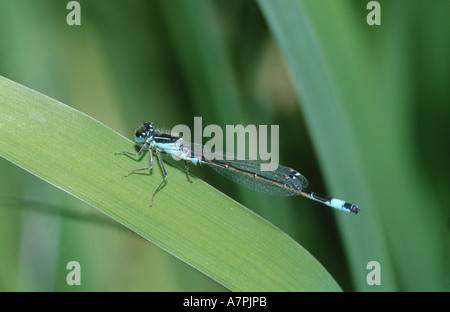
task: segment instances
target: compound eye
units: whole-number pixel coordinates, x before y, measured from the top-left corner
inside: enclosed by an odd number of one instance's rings
[[[136,131],[135,135],[135,139],[137,143],[143,143],[146,137],[146,132],[142,131],[140,129]]]
[[[151,123],[144,123],[140,128],[136,130],[135,135],[135,141],[138,143],[143,143],[145,140],[150,139],[152,138],[154,129],[153,128],[153,124]]]

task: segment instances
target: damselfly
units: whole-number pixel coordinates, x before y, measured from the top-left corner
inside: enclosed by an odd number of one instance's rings
[[[281,196],[291,196],[300,195],[319,202],[331,207],[351,213],[356,214],[359,212],[358,206],[338,199],[309,191],[305,189],[308,185],[307,179],[295,170],[290,168],[279,165],[274,171],[265,171],[261,170],[262,161],[256,160],[240,160],[225,153],[220,157],[205,157],[204,153],[204,146],[198,144],[185,142],[181,137],[155,130],[153,123],[144,123],[135,133],[135,139],[137,143],[143,144],[138,153],[134,153],[126,151],[115,153],[118,154],[127,154],[140,157],[148,146],[149,154],[149,167],[142,168],[133,170],[125,176],[128,176],[138,171],[149,170],[153,168],[153,161],[152,150],[154,150],[161,166],[164,177],[152,196],[151,205],[157,192],[161,189],[167,178],[167,174],[163,161],[161,157],[161,153],[168,154],[185,161],[188,180],[190,180],[187,162],[198,164],[206,164],[210,166],[215,170],[226,177],[253,190],[272,195]]]

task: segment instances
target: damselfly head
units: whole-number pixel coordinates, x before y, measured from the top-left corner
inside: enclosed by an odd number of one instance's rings
[[[142,143],[149,138],[151,138],[153,135],[154,130],[153,123],[149,122],[145,122],[140,128],[136,130],[135,135],[135,139],[137,143]]]

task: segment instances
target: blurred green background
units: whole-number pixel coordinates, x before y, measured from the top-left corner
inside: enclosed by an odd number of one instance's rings
[[[280,1],[287,4],[297,3],[302,8],[321,53],[328,61],[330,76],[345,103],[346,125],[355,149],[325,153],[327,145],[348,146],[332,139],[333,130],[316,115],[304,84],[300,86],[286,40],[277,35],[276,21],[270,19],[273,7],[266,1],[226,0],[81,1],[81,26],[69,26],[66,22],[68,1],[26,0],[0,0],[0,74],[82,111],[129,138],[142,121],[153,121],[156,125],[169,128],[178,124],[193,126],[193,116],[202,116],[204,124],[280,125],[280,163],[301,171],[308,179],[312,190],[360,204],[361,214],[355,217],[338,213],[302,198],[274,198],[243,189],[206,168],[190,168],[192,172],[270,221],[302,245],[323,264],[345,291],[395,291],[448,290],[450,285],[449,250],[450,212],[446,200],[450,182],[449,97],[450,67],[449,1],[381,1],[381,26],[367,26],[367,1]],[[98,211],[0,158],[0,291],[114,291],[224,291],[224,287],[183,262],[104,216]],[[330,163],[346,153],[358,162],[342,163],[341,170],[358,173],[347,177],[360,187],[352,192],[333,177]],[[367,263],[373,260],[381,263],[381,286],[369,286],[365,280]],[[72,260],[81,262],[82,286],[68,286],[66,264]],[[319,95],[328,86],[314,85]]]

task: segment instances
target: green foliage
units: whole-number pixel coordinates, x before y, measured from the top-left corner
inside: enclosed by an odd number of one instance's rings
[[[433,5],[425,6],[419,1],[381,1],[381,26],[367,26],[365,2],[323,0],[195,1],[181,0],[155,1],[81,1],[82,26],[67,26],[65,3],[8,0],[0,2],[0,74],[20,84],[1,78],[0,155],[10,161],[0,161],[0,290],[225,290],[290,290],[335,290],[340,289],[365,291],[375,290],[396,291],[443,290],[448,282],[448,206],[445,201],[450,181],[448,127],[449,35],[449,1],[433,0]],[[274,198],[243,189],[202,168],[191,168],[194,184],[187,183],[184,171],[168,165],[169,181],[156,198],[154,208],[147,207],[152,193],[162,177],[158,165],[151,174],[123,175],[147,162],[146,155],[138,162],[129,157],[112,155],[115,151],[132,150],[134,145],[116,132],[131,138],[136,127],[143,121],[152,121],[159,127],[171,127],[179,123],[192,126],[193,116],[202,116],[204,124],[280,124],[280,163],[299,170],[309,179],[311,189],[359,204],[361,211],[358,217],[332,211],[302,198]],[[73,259],[82,263],[82,287],[66,286],[66,264]],[[369,286],[366,281],[368,261],[381,262],[381,286]],[[208,186],[202,179],[239,201],[241,205]],[[49,98],[56,99],[77,109],[72,109]],[[315,257],[310,256],[296,241]]]
[[[193,178],[193,186],[186,183],[186,175],[178,169],[168,168],[170,183],[157,196],[153,206],[149,207],[150,196],[161,181],[162,175],[154,174],[151,179],[146,175],[136,174],[126,179],[122,176],[136,167],[136,163],[113,153],[125,147],[133,147],[130,142],[100,123],[71,108],[5,79],[0,79],[0,107],[6,118],[2,124],[2,140],[0,144],[0,154],[18,166],[98,209],[138,234],[173,254],[232,290],[246,291],[303,290],[340,290],[337,285],[325,269],[307,252],[282,232],[250,211],[200,180]],[[34,135],[25,135],[31,131]]]

